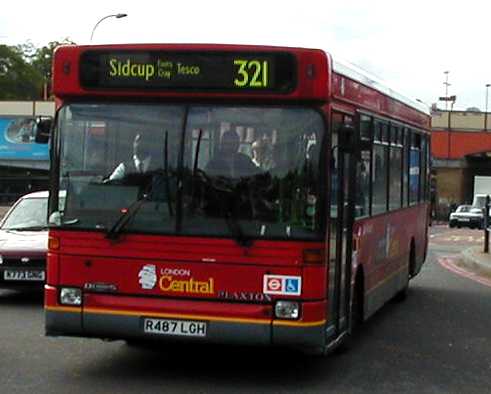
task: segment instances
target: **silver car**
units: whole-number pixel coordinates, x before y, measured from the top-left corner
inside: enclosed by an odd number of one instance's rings
[[[454,227],[461,228],[459,227],[479,228],[483,227],[484,218],[482,210],[471,205],[461,205],[457,207],[456,211],[451,213],[449,219],[449,227],[453,228]]]

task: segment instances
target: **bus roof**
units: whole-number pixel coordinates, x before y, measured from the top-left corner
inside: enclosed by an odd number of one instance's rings
[[[332,65],[333,71],[355,81],[380,92],[381,93],[404,104],[428,115],[430,115],[429,108],[425,105],[415,100],[413,100],[390,88],[382,80],[357,66],[349,62],[332,57]]]

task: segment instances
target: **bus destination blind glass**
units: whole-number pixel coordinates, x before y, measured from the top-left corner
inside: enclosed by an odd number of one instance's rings
[[[257,91],[287,93],[293,90],[296,84],[296,65],[293,56],[287,53],[278,53],[184,52],[138,51],[113,52],[105,51],[88,51],[81,55],[80,76],[81,84],[84,88],[95,89],[144,89],[167,90],[224,91]]]

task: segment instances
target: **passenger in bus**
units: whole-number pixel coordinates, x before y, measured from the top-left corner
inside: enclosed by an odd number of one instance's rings
[[[270,142],[267,137],[263,138],[257,140],[252,143],[252,162],[259,168],[263,170],[270,170],[273,166],[272,147]]]
[[[131,173],[141,174],[146,173],[151,170],[153,166],[149,139],[143,133],[137,133],[133,142],[133,155],[129,160],[120,163],[109,177],[109,181],[122,179],[127,175]]]
[[[216,176],[225,176],[235,178],[246,177],[254,175],[260,172],[249,156],[239,152],[240,140],[239,135],[233,130],[228,130],[222,135],[220,143],[220,148],[211,160],[207,163],[205,170],[209,175]]]

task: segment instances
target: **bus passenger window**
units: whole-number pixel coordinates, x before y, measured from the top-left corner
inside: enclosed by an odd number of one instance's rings
[[[372,214],[386,212],[387,208],[387,146],[380,144],[374,144],[373,149],[373,157],[372,164],[373,168],[372,179],[372,191],[373,195],[372,200]]]
[[[370,204],[370,175],[371,149],[361,151],[361,159],[357,165],[357,173],[356,177],[357,181],[357,190],[355,196],[355,217],[362,217],[367,216],[371,213],[369,212]],[[360,115],[360,136],[363,141],[371,141],[371,134],[372,120],[370,116]]]
[[[420,135],[412,132],[411,145],[409,155],[409,203],[414,204],[419,201],[420,189],[420,176],[421,172],[420,151]]]
[[[402,161],[402,151],[401,147],[397,146],[391,146],[390,148],[389,185],[389,209],[392,210],[397,209],[401,207],[401,183]]]

